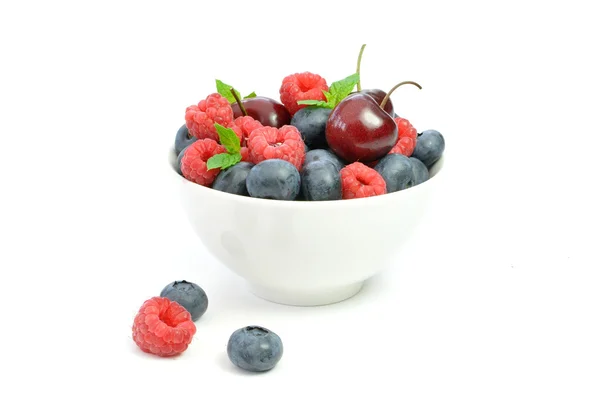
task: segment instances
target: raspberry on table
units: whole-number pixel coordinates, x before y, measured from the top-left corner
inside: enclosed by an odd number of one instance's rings
[[[400,117],[396,117],[394,120],[398,128],[398,140],[394,147],[390,150],[389,154],[397,153],[409,157],[411,156],[415,148],[417,140],[417,130],[413,127],[409,121]]]
[[[192,322],[190,313],[178,303],[162,297],[154,297],[145,301],[136,315],[132,328],[133,340],[142,351],[163,357],[173,356],[184,352],[187,348],[196,332],[196,325]]]
[[[226,127],[233,121],[233,111],[228,100],[218,93],[209,94],[205,100],[202,100],[196,105],[189,106],[186,110],[185,117],[186,125],[191,135],[199,139],[211,139],[218,141],[219,137],[214,125],[215,122]]]
[[[342,189],[342,198],[347,199],[362,198],[386,194],[386,183],[382,176],[376,171],[360,162],[355,162],[341,169]]]
[[[212,139],[203,139],[195,142],[187,148],[184,155],[181,160],[181,171],[183,176],[187,179],[198,184],[205,186],[210,186],[218,174],[220,170],[217,168],[211,170],[207,170],[207,161],[214,155],[227,152],[225,148]]]
[[[323,91],[329,90],[326,80],[319,75],[308,72],[302,73],[296,73],[285,77],[282,82],[279,92],[281,101],[292,116],[300,109],[307,105],[297,105],[297,100],[319,100],[326,101]]]
[[[300,171],[305,159],[305,149],[304,142],[298,129],[290,125],[286,125],[278,129],[274,127],[263,127],[255,129],[250,135],[247,142],[251,163],[257,164],[268,159],[281,159],[290,162]]]

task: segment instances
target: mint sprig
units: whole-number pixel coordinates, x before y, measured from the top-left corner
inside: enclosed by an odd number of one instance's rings
[[[225,83],[218,79],[214,82],[216,83],[216,88],[218,93],[227,99],[229,103],[233,103],[237,101],[231,91],[232,86]],[[257,96],[255,92],[253,92],[248,95],[242,99],[252,98]],[[234,88],[235,91],[238,96],[241,96],[240,92]]]
[[[355,73],[341,80],[332,83],[328,91],[322,91],[327,101],[311,100],[302,100],[296,101],[300,105],[305,105],[317,107],[331,108],[332,109],[350,94],[354,88],[358,83],[360,79],[359,73]]]
[[[232,129],[224,127],[216,122],[214,125],[217,131],[221,143],[227,151],[227,153],[216,154],[207,160],[207,170],[219,168],[222,170],[233,166],[240,162],[242,158],[240,151],[241,147],[239,138]]]

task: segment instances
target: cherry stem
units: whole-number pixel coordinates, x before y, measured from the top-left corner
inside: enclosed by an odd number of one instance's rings
[[[357,84],[357,91],[359,92],[361,91],[360,72],[360,67],[363,53],[366,46],[366,44],[363,44],[360,50],[357,62],[357,65],[356,72],[359,76],[359,78]]]
[[[233,87],[232,89],[231,87],[230,91],[234,97],[239,106],[240,109],[243,115],[244,116],[248,116],[245,107],[244,107],[240,98]]]
[[[389,99],[391,94],[399,87],[403,85],[410,84],[422,89],[422,88],[418,83],[411,81],[406,81],[399,83],[392,88],[386,95],[382,101],[379,107],[383,110]]]

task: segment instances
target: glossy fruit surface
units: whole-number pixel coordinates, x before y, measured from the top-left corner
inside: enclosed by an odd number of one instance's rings
[[[258,121],[264,126],[270,126],[278,128],[290,124],[291,118],[289,113],[285,106],[273,99],[265,97],[255,97],[242,100],[242,103],[248,115]],[[234,119],[243,115],[243,114],[237,102],[231,105],[232,107]]]
[[[378,89],[363,89],[359,92],[352,92],[357,93],[366,94],[372,97],[380,105],[386,95],[385,91]],[[393,117],[395,113],[391,99],[388,99],[384,109],[389,115]]]
[[[357,161],[366,162],[378,160],[387,154],[397,142],[398,136],[398,128],[392,117],[381,108],[373,98],[366,94],[352,94],[340,102],[332,112],[327,123],[326,130],[327,143],[333,152],[348,163]]]

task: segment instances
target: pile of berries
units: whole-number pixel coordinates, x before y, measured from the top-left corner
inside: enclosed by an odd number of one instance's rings
[[[239,195],[267,199],[317,201],[362,198],[400,191],[418,185],[429,179],[431,167],[441,158],[445,148],[444,137],[436,130],[426,130],[418,133],[410,122],[396,114],[389,95],[398,87],[407,83],[422,88],[419,84],[409,81],[398,84],[388,93],[378,89],[360,89],[360,62],[364,48],[364,44],[359,55],[356,73],[329,85],[323,77],[309,72],[292,74],[284,78],[279,91],[281,103],[266,97],[259,97],[254,93],[241,98],[238,91],[217,79],[215,92],[185,110],[185,123],[176,134],[175,149],[180,174],[189,181],[221,191]]]
[[[135,317],[132,328],[133,340],[142,351],[162,357],[169,357],[178,355],[186,351],[196,332],[195,322],[205,313],[208,307],[208,299],[204,290],[197,284],[183,280],[170,283],[161,291],[160,296],[153,297],[145,301]],[[282,359],[283,347],[280,337],[268,329],[258,326],[246,326],[233,332],[227,344],[227,353],[232,363],[242,369],[257,372],[269,371]]]

